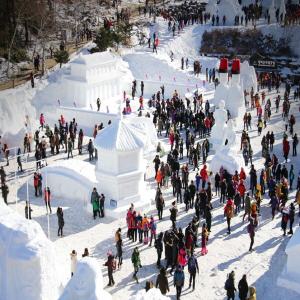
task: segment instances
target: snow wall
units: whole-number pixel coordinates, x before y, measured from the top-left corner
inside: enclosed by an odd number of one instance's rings
[[[61,282],[58,269],[56,263],[56,254],[54,244],[48,240],[39,224],[32,220],[26,220],[0,201],[0,300],[22,300],[26,299],[35,300],[49,300],[58,299]]]
[[[112,296],[107,292],[103,288],[103,276],[98,264],[95,258],[90,257],[86,257],[78,261],[76,271],[75,273],[68,283],[59,299],[60,300],[111,300]]]

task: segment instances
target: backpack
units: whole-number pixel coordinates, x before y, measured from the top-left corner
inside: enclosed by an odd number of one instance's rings
[[[113,259],[112,263],[112,267],[113,271],[115,271],[117,266],[116,259]]]
[[[196,269],[196,261],[194,260],[197,260],[193,257],[190,257],[188,261],[188,271],[191,272],[195,271]]]
[[[184,282],[184,273],[182,272],[176,272],[174,278],[174,282],[176,285],[177,286],[182,286]]]
[[[229,277],[225,282],[225,287],[224,285],[225,290],[228,290],[230,287]]]

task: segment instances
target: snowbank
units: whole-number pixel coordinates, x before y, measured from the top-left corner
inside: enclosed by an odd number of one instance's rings
[[[31,102],[31,90],[28,91],[24,86],[23,89],[10,90],[4,91],[0,93],[0,134],[2,137],[2,144],[7,143],[9,148],[14,147],[23,147],[23,140],[26,133],[30,133],[36,125],[36,111],[34,107]]]
[[[129,300],[166,300],[171,298],[162,295],[159,289],[155,288],[151,288],[147,293],[146,290],[140,290],[135,296],[131,297],[131,299]]]
[[[285,267],[280,277],[278,278],[277,283],[280,286],[284,287],[284,288],[292,290],[300,294],[300,262],[299,258],[300,246],[300,231],[299,227],[298,227],[288,243],[285,251],[287,255],[287,262]]]
[[[43,184],[49,186],[53,197],[58,197],[64,199],[72,199],[75,201],[82,201],[85,206],[88,202],[89,196],[93,188],[97,183],[95,175],[95,166],[87,162],[81,160],[75,159],[68,160],[60,160],[50,165],[41,169],[41,171],[43,178]],[[91,209],[91,205],[87,205],[87,208]],[[73,189],[74,185],[77,189]],[[72,193],[69,191],[72,190]]]
[[[111,300],[112,296],[107,292],[103,288],[103,276],[100,268],[95,258],[86,257],[77,262],[77,268],[75,273],[68,283],[59,299],[60,300]]]
[[[54,244],[47,239],[41,227],[37,222],[26,220],[7,206],[0,202],[0,208],[0,299],[7,299],[22,300],[26,299],[35,300],[50,300],[57,299],[59,295],[59,290],[61,283],[60,278],[60,274],[56,265],[56,254]]]

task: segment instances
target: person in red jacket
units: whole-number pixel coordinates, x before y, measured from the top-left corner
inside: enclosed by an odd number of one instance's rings
[[[239,175],[239,178],[243,180],[246,180],[246,174],[243,168],[242,167]]]
[[[204,121],[204,123],[206,130],[206,134],[209,135],[210,133],[211,122],[209,118],[207,116]]]
[[[35,171],[34,176],[33,178],[34,182],[35,196],[38,197],[39,195],[38,196],[39,188],[38,190],[39,177],[37,173]]]
[[[173,131],[171,131],[169,135],[169,139],[171,146],[171,150],[173,150],[174,140],[175,140],[175,136]]]
[[[283,154],[286,161],[287,162],[288,157],[290,149],[289,141],[288,141],[287,137],[284,137],[283,142]]]
[[[200,172],[200,176],[202,180],[202,189],[206,188],[205,187],[206,182],[208,181],[208,176],[207,167],[208,166],[204,165]]]
[[[241,179],[238,185],[237,189],[240,194],[242,201],[242,206],[244,209],[245,201],[245,195],[246,189],[244,183],[245,182]]]
[[[282,144],[283,148],[283,158],[284,156],[286,163],[289,155],[290,149],[290,143],[287,138],[288,137],[284,137],[283,140]]]

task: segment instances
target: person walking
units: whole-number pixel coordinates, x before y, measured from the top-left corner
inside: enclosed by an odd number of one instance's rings
[[[139,247],[135,247],[132,254],[131,259],[134,269],[133,279],[135,279],[137,284],[138,283],[139,283],[138,279],[137,274],[139,270],[139,268],[141,268],[142,267],[140,259],[140,254],[138,248]]]
[[[157,275],[156,284],[156,288],[159,288],[161,292],[162,295],[166,295],[170,290],[169,288],[168,279],[166,275],[166,271],[164,267],[162,267],[158,276]]]
[[[23,172],[22,165],[21,156],[22,154],[21,155],[21,150],[22,149],[18,148],[17,157],[18,171]]]
[[[62,238],[63,234],[64,220],[63,211],[61,207],[58,207],[57,209],[58,225],[58,236],[61,236]]]
[[[67,146],[68,160],[70,156],[73,158],[72,149],[73,151],[73,144],[71,138],[69,137],[68,139]]]
[[[251,206],[251,200],[249,192],[247,192],[245,199],[245,212],[243,216],[243,221],[244,223],[245,216],[248,215],[248,220],[250,216]]]
[[[252,285],[249,289],[249,293],[250,297],[246,300],[256,300],[257,299],[256,296],[256,291],[255,287],[252,287]]]
[[[93,209],[93,216],[95,220],[97,215],[97,213],[100,219],[100,214],[99,205],[100,207],[99,200],[100,196],[99,195],[96,188],[94,186],[93,191],[91,194],[91,202]]]
[[[118,257],[118,269],[120,269],[122,265],[123,259],[122,254],[123,256],[123,248],[122,250],[123,244],[121,236],[121,228],[118,228],[117,232],[115,233],[115,237],[117,253],[116,257]]]
[[[89,139],[88,148],[89,157],[89,161],[92,161],[94,158],[94,149],[95,151],[93,143],[91,139]]]
[[[26,202],[25,207],[25,218],[31,220],[31,213],[33,210],[31,209],[30,202],[29,204],[27,200]]]
[[[70,255],[71,259],[71,277],[73,276],[76,270],[77,266],[77,252],[74,250],[73,249]]]
[[[157,252],[157,262],[156,264],[159,269],[161,265],[161,257],[163,250],[163,233],[161,233],[163,232],[159,233],[158,238],[155,240],[154,245],[155,248]]]
[[[157,188],[156,196],[155,199],[157,211],[159,220],[162,220],[163,213],[163,209],[164,205],[165,205],[163,196],[162,195],[160,188]]]
[[[174,287],[176,287],[176,299],[179,300],[181,295],[182,289],[184,285],[185,277],[182,267],[179,265],[178,265],[174,273],[174,279],[173,277]]]
[[[240,300],[247,300],[248,290],[248,286],[246,274],[245,273],[240,281],[239,280],[238,286],[239,296]]]
[[[176,222],[178,210],[176,206],[176,202],[174,200],[172,203],[172,206],[170,210],[170,219],[172,222],[172,227],[175,228],[176,228]]]
[[[96,101],[97,106],[97,110],[99,113],[101,106],[101,102],[100,98],[97,98],[97,103]]]
[[[225,283],[225,289],[227,293],[227,300],[234,300],[235,298],[235,290],[236,292],[235,283],[235,274],[233,270],[231,273],[229,273],[228,277]]]
[[[195,289],[196,273],[200,274],[199,273],[199,269],[197,259],[194,255],[193,253],[192,253],[188,260],[188,271],[190,275],[189,282],[189,288],[191,288],[192,283],[193,285],[193,290]]]
[[[107,260],[104,265],[105,266],[107,266],[109,281],[108,285],[106,286],[113,286],[115,283],[113,276],[113,272],[116,268],[116,262],[114,257],[111,251],[108,251],[107,256]]]
[[[209,233],[208,232],[207,225],[204,223],[202,227],[201,242],[201,255],[206,255],[208,253],[207,246],[208,237]]]
[[[290,229],[288,233],[289,234],[293,235],[293,225],[295,217],[295,208],[294,203],[291,203],[289,209],[289,225]]]
[[[5,204],[8,205],[7,198],[9,191],[9,189],[6,183],[5,182],[1,184],[1,186],[2,196]]]
[[[224,208],[224,214],[226,217],[228,230],[227,233],[230,234],[231,232],[231,226],[230,228],[231,219],[233,218],[234,214],[234,204],[232,200],[232,199],[229,198],[227,201],[227,202]]]
[[[48,207],[51,215],[52,214],[51,203],[50,205],[51,199],[51,192],[49,187],[45,187],[44,192],[44,199],[46,207],[47,215],[48,213]]]
[[[102,193],[99,199],[99,209],[100,217],[103,218],[104,218],[105,214],[104,213],[105,201],[105,197],[103,193]]]

